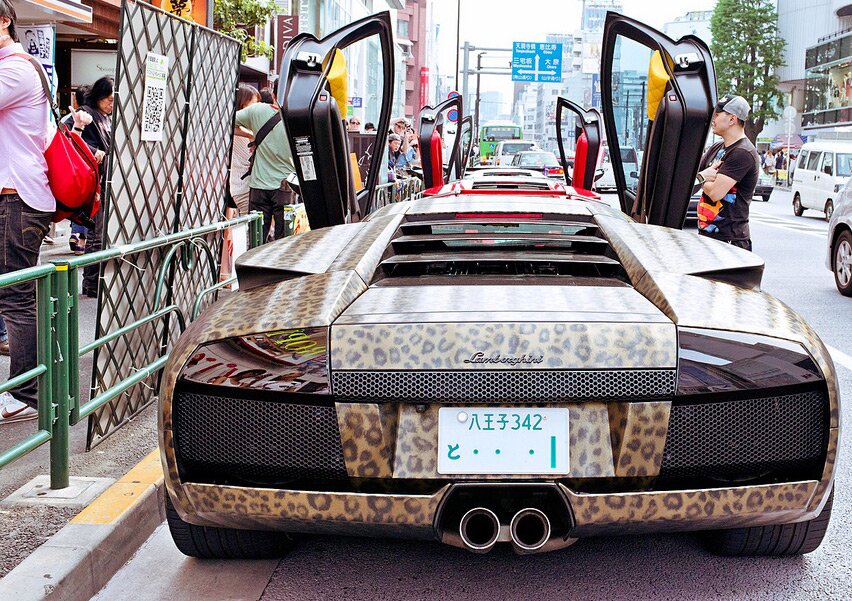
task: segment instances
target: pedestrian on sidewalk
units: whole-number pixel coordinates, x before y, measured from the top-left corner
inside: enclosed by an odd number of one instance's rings
[[[62,119],[62,123],[70,129],[74,129],[78,133],[82,134],[84,130],[73,126],[75,118],[84,120],[84,124],[88,125],[92,119],[90,115],[84,111],[80,111],[80,115],[75,114],[85,103],[86,98],[92,87],[88,85],[79,86],[75,91],[73,104],[68,115]],[[72,223],[69,241],[70,250],[76,255],[84,254],[88,236],[88,227],[76,223]]]
[[[270,227],[274,219],[274,240],[284,237],[284,206],[296,204],[297,199],[286,180],[295,170],[290,147],[280,112],[272,105],[261,101],[246,107],[236,113],[236,126],[247,129],[254,135],[252,164],[249,175],[250,198],[249,207],[251,211],[259,211],[264,215],[262,239],[266,243],[270,231]]]
[[[100,167],[101,179],[100,184],[101,194],[104,194],[107,177],[107,166],[106,162],[111,144],[111,119],[114,102],[113,77],[102,77],[95,82],[86,97],[82,110],[91,115],[93,121],[85,127],[82,134],[83,140],[91,147]],[[101,268],[101,264],[94,264],[84,267],[82,291],[83,295],[93,298],[97,297]],[[86,254],[96,252],[102,249],[103,211],[98,211],[94,218],[95,227],[88,232],[88,240],[85,250]]]
[[[702,192],[698,207],[698,220],[699,234],[752,251],[749,227],[749,207],[757,183],[759,158],[755,148],[745,135],[744,126],[751,108],[743,96],[725,95],[717,102],[712,119],[713,133],[721,137],[722,141],[710,146],[701,161],[697,178]]]
[[[49,127],[49,104],[42,87],[40,75],[27,58],[15,55],[26,54],[17,39],[15,10],[9,0],[0,0],[0,138],[4,146],[0,158],[0,275],[34,266],[38,263],[40,246],[49,229],[55,208],[55,201],[48,184],[47,164],[43,154],[53,133]],[[5,320],[10,351],[10,378],[14,378],[34,368],[37,364],[36,307],[35,281],[0,289],[0,314]],[[37,418],[38,378],[32,379],[0,395],[0,424]]]

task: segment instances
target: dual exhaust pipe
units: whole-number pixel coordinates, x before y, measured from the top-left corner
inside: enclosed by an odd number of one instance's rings
[[[529,554],[539,552],[551,538],[552,531],[550,521],[545,513],[539,509],[530,507],[522,509],[513,516],[507,527],[502,525],[494,511],[484,507],[477,507],[465,512],[459,524],[460,538],[467,549],[477,553],[487,553],[500,541],[510,541],[517,554]]]

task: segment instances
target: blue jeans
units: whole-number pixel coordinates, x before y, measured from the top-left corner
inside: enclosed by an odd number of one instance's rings
[[[71,234],[79,237],[84,238],[88,236],[88,230],[85,226],[76,224],[77,223],[71,223]]]
[[[49,229],[53,213],[32,209],[16,194],[0,194],[0,275],[37,265],[41,244]],[[0,314],[4,317],[8,331],[10,348],[10,379],[32,369],[37,365],[36,306],[35,281],[21,284],[0,288]],[[17,399],[35,408],[38,400],[37,377],[9,391]]]

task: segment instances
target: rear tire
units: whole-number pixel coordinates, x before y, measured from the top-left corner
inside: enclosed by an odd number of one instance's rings
[[[825,205],[824,210],[825,215],[825,219],[828,223],[830,220],[834,210],[833,204],[833,200],[828,200]]]
[[[804,209],[802,205],[799,193],[797,192],[794,197],[793,202],[793,212],[796,217],[802,216]]]
[[[848,231],[843,231],[838,237],[833,246],[832,259],[832,269],[834,276],[837,289],[843,295],[848,297],[852,295],[852,234]]]
[[[770,199],[771,194],[767,194],[767,195],[762,196],[763,202],[768,203]]]
[[[831,516],[834,493],[833,489],[824,507],[818,516],[811,520],[803,522],[770,526],[761,526],[715,531],[704,534],[705,546],[713,553],[726,556],[781,556],[800,555],[814,551],[819,547],[825,535]]]
[[[284,533],[268,531],[257,531],[215,527],[204,527],[188,523],[181,519],[167,494],[165,500],[165,504],[167,523],[173,540],[179,551],[188,556],[204,559],[266,559],[283,557],[294,545],[293,540]]]

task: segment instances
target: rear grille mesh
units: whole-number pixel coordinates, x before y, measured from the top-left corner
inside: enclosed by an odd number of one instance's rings
[[[337,398],[352,399],[462,402],[473,401],[551,401],[598,398],[619,399],[657,397],[675,394],[676,370],[590,370],[586,371],[494,371],[459,372],[410,371],[336,371],[332,373],[333,392]]]
[[[347,474],[343,458],[335,407],[304,405],[184,392],[177,392],[174,403],[174,430],[176,451],[181,469],[189,481],[233,481],[278,482],[296,479],[345,479]]]
[[[822,468],[827,432],[827,400],[824,393],[815,391],[789,395],[697,404],[673,405],[660,475],[666,477],[736,479],[762,476],[775,471],[798,472]]]

